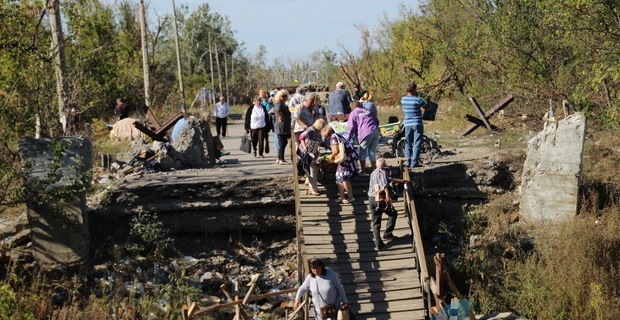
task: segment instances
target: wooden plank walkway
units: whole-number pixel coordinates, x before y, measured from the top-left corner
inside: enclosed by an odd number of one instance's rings
[[[320,196],[306,195],[306,185],[299,183],[299,204],[298,211],[302,214],[298,218],[302,228],[299,233],[301,250],[306,259],[321,258],[329,268],[333,268],[339,275],[350,303],[350,308],[358,320],[367,319],[400,319],[407,320],[424,319],[423,301],[414,251],[411,242],[411,230],[405,213],[402,198],[394,204],[399,214],[394,233],[397,239],[385,241],[386,247],[379,252],[375,249],[371,227],[371,217],[368,207],[368,176],[360,176],[352,180],[355,200],[353,204],[337,204],[338,192],[335,183],[326,179],[319,179]],[[384,214],[382,224],[382,233],[388,218]]]

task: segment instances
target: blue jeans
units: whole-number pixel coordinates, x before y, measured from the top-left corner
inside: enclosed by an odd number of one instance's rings
[[[413,125],[411,126],[405,126],[405,156],[404,165],[415,166],[421,164],[419,163],[421,148],[423,132],[423,125]]]
[[[274,145],[276,150],[280,150],[278,136],[279,135],[274,132],[273,131],[273,135]]]
[[[379,140],[380,134],[378,130],[366,136],[361,142],[360,140],[360,145],[359,160],[365,161],[367,153],[370,160],[372,162],[376,161],[376,150]]]

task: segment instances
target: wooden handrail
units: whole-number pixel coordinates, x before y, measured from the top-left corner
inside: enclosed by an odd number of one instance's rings
[[[412,180],[409,174],[409,170],[404,170],[401,162],[400,166],[402,174],[402,177],[405,181],[404,188],[405,186],[404,194],[405,208],[407,212],[412,232],[412,241],[414,246],[418,264],[422,293],[425,298],[426,302],[424,305],[426,317],[430,319],[430,313],[434,289],[432,284],[434,281],[430,276],[428,270],[426,259],[417,212],[413,198],[413,187]]]
[[[445,265],[443,254],[438,254],[433,260],[437,266],[437,279],[429,274],[426,259],[417,212],[413,198],[413,186],[411,182],[410,173],[408,170],[403,170],[401,162],[401,170],[403,179],[406,180],[404,197],[405,205],[412,230],[412,241],[414,245],[419,266],[420,279],[422,286],[422,293],[426,301],[424,305],[427,319],[431,317],[433,306],[441,306],[443,303],[442,283],[448,283],[450,289],[456,296],[460,300],[464,298],[460,293],[453,282]],[[474,313],[470,310],[470,319],[475,320]],[[434,298],[435,304],[432,303]]]
[[[413,241],[417,256],[420,270],[421,280],[429,279],[428,269],[426,263],[426,257],[425,255],[417,213],[413,199],[413,186],[411,182],[408,171],[404,171],[403,179],[408,180],[405,184],[405,205],[408,210],[409,217],[411,224]]]

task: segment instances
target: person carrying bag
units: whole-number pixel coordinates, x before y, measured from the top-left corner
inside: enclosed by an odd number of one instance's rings
[[[300,286],[295,297],[294,309],[297,310],[306,292],[310,291],[314,308],[315,320],[321,320],[330,319],[334,320],[338,319],[339,309],[348,309],[348,301],[343,287],[337,274],[331,268],[326,268],[321,260],[316,258],[309,261],[310,274],[308,274],[304,281]]]
[[[245,135],[241,137],[241,140],[240,151],[242,151],[246,153],[250,153],[251,151],[252,146],[252,142],[250,138],[249,138],[247,134],[245,134]]]

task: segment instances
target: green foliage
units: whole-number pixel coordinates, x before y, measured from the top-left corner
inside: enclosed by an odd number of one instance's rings
[[[28,308],[23,306],[19,304],[18,298],[15,293],[13,289],[10,285],[6,284],[0,284],[0,320],[4,320],[15,319],[17,318],[26,320],[31,319],[35,319],[34,314]]]
[[[174,246],[174,240],[168,236],[168,231],[162,222],[158,219],[157,214],[151,214],[139,213],[132,218],[129,241],[126,245],[127,250],[135,255],[140,255],[148,258],[153,261],[163,262],[172,257],[178,255]]]

